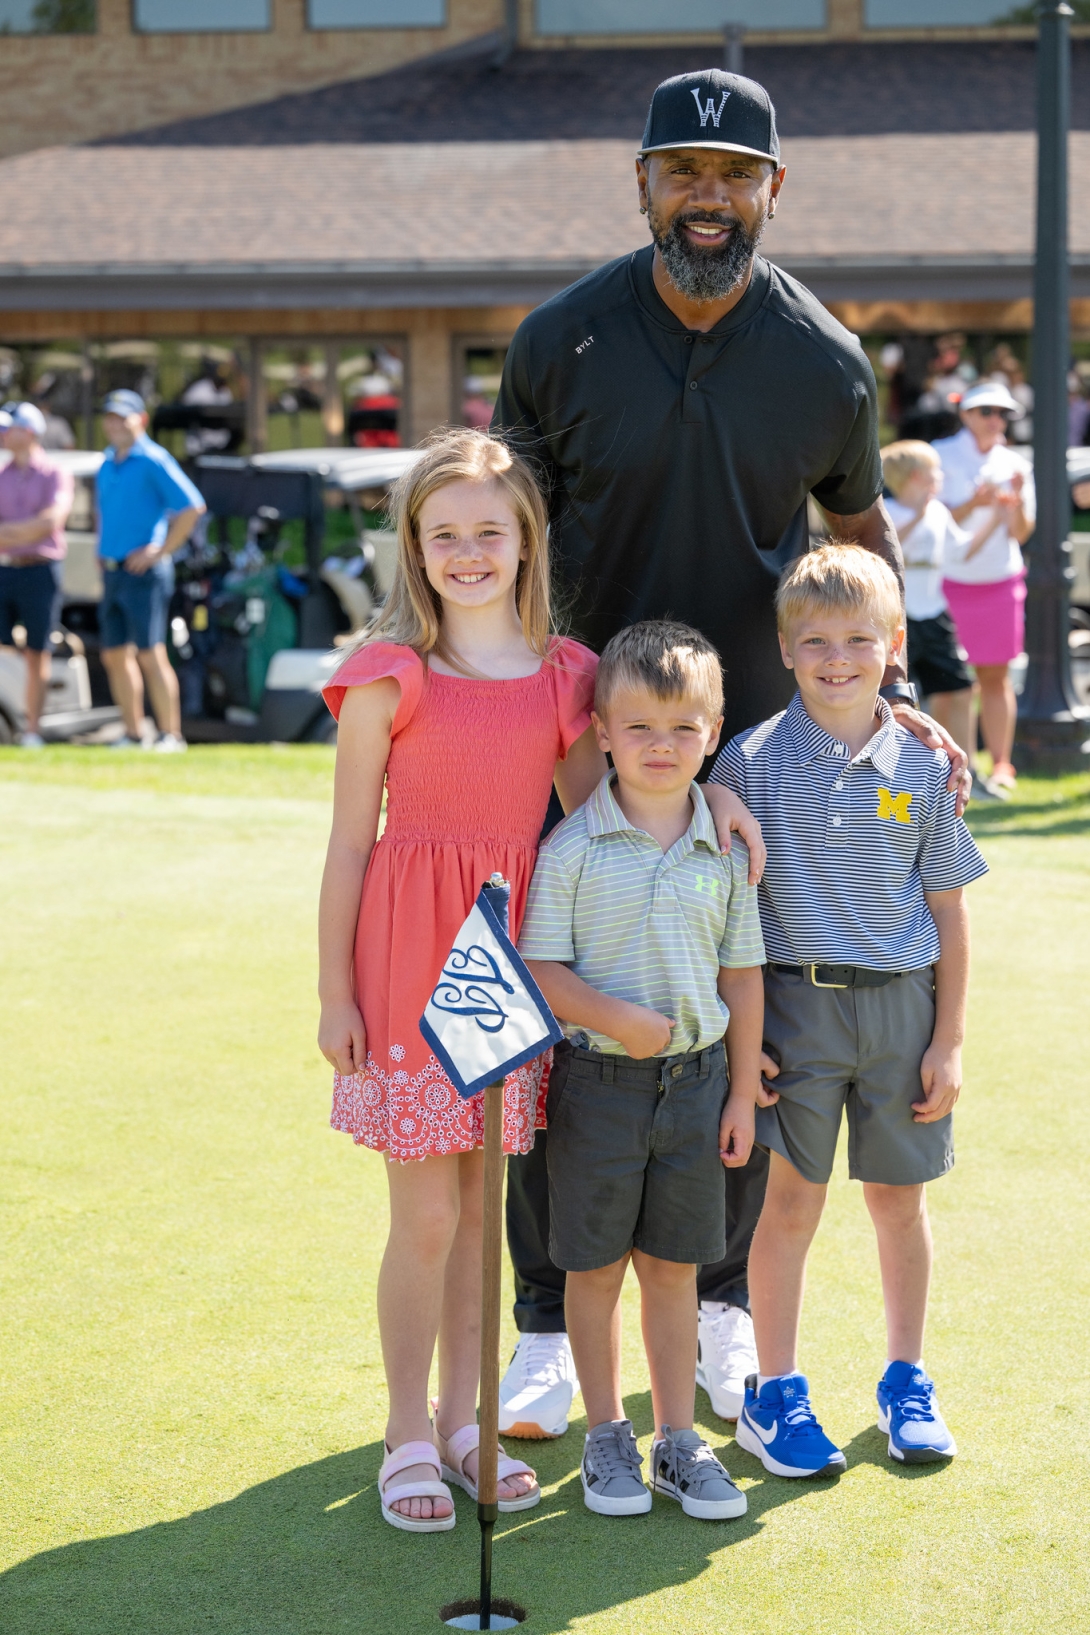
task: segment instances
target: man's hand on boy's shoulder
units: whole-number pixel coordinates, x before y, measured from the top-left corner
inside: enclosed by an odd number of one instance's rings
[[[928,747],[945,751],[951,763],[951,771],[946,786],[949,791],[957,791],[956,814],[962,816],[969,802],[972,779],[967,755],[955,742],[948,732],[934,719],[904,703],[894,702],[891,707],[897,723]]]
[[[922,1059],[920,1071],[924,1100],[912,1104],[914,1122],[922,1124],[937,1122],[949,1114],[958,1100],[962,1084],[962,1064],[960,1047],[945,1045],[933,1040]]]
[[[767,853],[760,824],[737,794],[725,785],[708,781],[701,787],[716,828],[721,850],[726,855],[731,851],[731,832],[737,833],[747,846],[749,853],[749,866],[748,883],[753,886],[759,883],[765,868]]]

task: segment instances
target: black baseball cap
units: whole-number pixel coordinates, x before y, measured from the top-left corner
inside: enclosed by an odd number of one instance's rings
[[[764,88],[756,81],[718,69],[711,68],[670,78],[658,86],[651,100],[641,151],[647,153],[682,147],[723,149],[770,159],[778,166],[780,153],[773,103]]]

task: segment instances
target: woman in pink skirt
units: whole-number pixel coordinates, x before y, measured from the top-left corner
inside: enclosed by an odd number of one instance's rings
[[[981,722],[985,743],[993,759],[993,781],[1006,789],[1015,786],[1015,771],[1011,762],[1017,707],[1008,666],[1024,649],[1025,570],[1020,546],[1032,534],[1035,518],[1033,479],[1028,462],[1006,445],[1006,429],[1020,408],[1004,384],[988,380],[970,388],[961,401],[962,429],[953,437],[936,441],[933,446],[944,467],[943,499],[957,521],[971,535],[978,534],[993,507],[998,513],[995,527],[967,546],[953,547],[944,564],[943,591],[961,643],[975,669],[980,691]]]

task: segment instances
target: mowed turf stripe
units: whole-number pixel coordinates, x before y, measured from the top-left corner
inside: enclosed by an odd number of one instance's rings
[[[384,1162],[328,1130],[328,1073],[314,1046],[314,905],[328,818],[328,752],[245,749],[195,755],[184,776],[145,759],[50,751],[50,765],[0,757],[0,924],[4,926],[0,1090],[0,1627],[6,1635],[191,1635],[315,1635],[431,1629],[441,1601],[475,1592],[474,1507],[460,1496],[454,1533],[411,1539],[380,1523],[375,1487],[386,1403],[372,1296],[386,1225]],[[972,890],[977,977],[955,1172],[930,1190],[939,1264],[926,1356],[962,1452],[950,1469],[892,1467],[872,1418],[884,1342],[872,1235],[841,1155],[812,1263],[802,1351],[824,1423],[848,1450],[849,1472],[838,1484],[777,1481],[741,1452],[698,1392],[698,1420],[750,1497],[741,1523],[695,1524],[661,1499],[649,1516],[615,1524],[584,1512],[576,1474],[583,1427],[531,1450],[546,1492],[540,1508],[499,1524],[495,1586],[531,1606],[530,1630],[823,1632],[1050,1632],[1084,1622],[1088,1335],[1085,1155],[1090,1134],[1085,996],[1090,989],[1090,781],[1055,804],[1051,787],[1029,784],[1018,806],[973,820],[994,872]],[[632,1289],[626,1290],[626,1399],[646,1453],[652,1425]]]

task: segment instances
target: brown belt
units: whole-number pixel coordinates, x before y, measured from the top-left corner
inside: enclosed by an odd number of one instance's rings
[[[37,555],[31,556],[0,553],[0,567],[20,567],[45,564],[54,561],[54,558]]]

